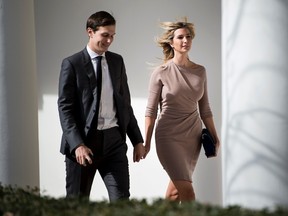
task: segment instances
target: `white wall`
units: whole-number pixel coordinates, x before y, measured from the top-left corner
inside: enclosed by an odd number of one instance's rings
[[[38,139],[37,133],[38,125],[37,113],[38,111],[36,81],[35,40],[34,17],[34,6],[32,0],[21,1],[13,0],[0,0],[0,183],[4,185],[10,184],[25,187],[28,185],[39,187],[39,178]]]
[[[240,205],[244,207],[256,208],[273,207],[277,205],[288,206],[287,196],[288,192],[288,133],[288,72],[287,58],[288,54],[288,1],[265,0],[265,5],[263,0],[244,1],[240,0],[222,0],[222,11],[223,23],[222,27],[223,81],[222,105],[223,115],[222,130],[223,162],[223,205]]]
[[[87,37],[85,33],[85,27],[86,19],[93,13],[99,10],[106,10],[112,13],[117,21],[116,37],[110,49],[122,55],[125,60],[131,93],[136,116],[144,136],[144,116],[149,76],[151,71],[149,63],[159,63],[158,57],[162,57],[162,51],[154,42],[154,37],[160,34],[159,21],[173,21],[184,16],[188,17],[190,21],[195,23],[196,31],[196,37],[193,42],[193,46],[190,56],[192,60],[206,67],[209,80],[209,94],[217,128],[220,136],[221,118],[221,0],[188,0],[168,1],[163,0],[151,1],[132,1],[124,0],[114,1],[110,0],[102,1],[85,0],[81,1],[73,0],[52,1],[36,0],[35,5],[36,29],[36,39],[39,103],[40,178],[41,189],[45,194],[57,197],[65,195],[65,174],[64,157],[59,151],[61,132],[57,109],[57,87],[61,61],[65,57],[84,48],[87,42]],[[150,153],[146,159],[136,164],[132,162],[132,145],[128,143],[129,147],[128,156],[130,161],[131,193],[132,198],[141,198],[152,199],[164,196],[168,180],[167,174],[163,170],[156,156],[154,143]],[[215,159],[206,159],[202,151],[198,165],[194,174],[194,185],[198,200],[215,204],[222,204],[221,171],[221,155]],[[108,199],[107,192],[98,174],[94,183],[91,196],[92,200]]]

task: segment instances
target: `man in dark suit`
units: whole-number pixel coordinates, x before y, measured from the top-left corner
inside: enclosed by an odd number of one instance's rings
[[[65,155],[66,171],[66,187],[67,197],[75,197],[84,196],[89,197],[96,170],[98,170],[107,188],[110,201],[121,199],[128,199],[130,195],[129,188],[129,177],[128,160],[126,154],[127,150],[126,137],[127,134],[134,148],[133,157],[133,162],[139,162],[143,157],[145,153],[142,136],[131,106],[130,99],[130,95],[123,57],[107,50],[113,41],[116,27],[116,22],[113,16],[107,12],[103,11],[99,11],[91,15],[87,20],[86,29],[89,39],[88,43],[85,49],[69,57],[65,58],[62,62],[59,83],[59,88],[58,107],[61,125],[63,132],[60,152]]]

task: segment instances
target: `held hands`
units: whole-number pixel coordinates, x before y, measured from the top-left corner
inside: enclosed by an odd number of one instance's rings
[[[140,160],[145,158],[145,146],[144,148],[143,143],[139,143],[134,146],[133,155],[133,162],[139,162]]]
[[[87,161],[89,164],[93,164],[92,163],[91,155],[92,157],[93,155],[92,151],[88,147],[83,144],[80,145],[80,146],[76,148],[75,152],[76,158],[77,161],[80,165],[87,166]]]
[[[144,143],[140,143],[136,145],[135,144],[133,155],[133,162],[138,162],[142,159],[145,159],[150,150],[150,144],[148,145],[147,143],[144,147],[143,144]]]
[[[146,158],[146,157],[150,150],[150,142],[148,145],[146,142],[144,149],[145,147],[145,153],[143,157]]]

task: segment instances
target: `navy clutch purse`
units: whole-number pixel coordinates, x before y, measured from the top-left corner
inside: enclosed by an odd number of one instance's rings
[[[211,157],[216,156],[216,150],[215,143],[209,131],[207,130],[209,129],[204,128],[203,130],[202,128],[201,142],[202,142],[205,153],[205,154],[207,157],[207,158]]]

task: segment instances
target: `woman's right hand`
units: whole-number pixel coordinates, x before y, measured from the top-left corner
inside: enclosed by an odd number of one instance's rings
[[[145,144],[144,146],[145,150],[145,153],[143,157],[146,158],[146,157],[150,150],[150,142],[149,144]]]

